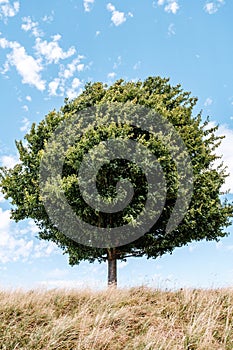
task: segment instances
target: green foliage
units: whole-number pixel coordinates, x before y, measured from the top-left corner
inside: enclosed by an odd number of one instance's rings
[[[20,162],[12,169],[2,168],[1,173],[1,186],[6,198],[10,199],[13,206],[12,211],[12,218],[17,221],[27,218],[32,218],[40,228],[39,237],[54,242],[69,255],[69,261],[71,265],[77,264],[83,260],[103,262],[107,260],[107,249],[84,246],[70,239],[52,224],[44,207],[39,188],[39,167],[47,142],[57,127],[63,122],[78,112],[90,107],[112,103],[123,103],[129,106],[141,105],[153,110],[169,120],[184,142],[191,158],[194,180],[193,194],[189,208],[184,218],[178,227],[170,233],[165,235],[166,225],[175,203],[178,185],[176,168],[167,149],[153,136],[129,125],[122,125],[114,123],[96,128],[91,124],[87,132],[68,150],[63,168],[62,187],[69,203],[78,215],[92,224],[103,227],[124,224],[134,219],[146,199],[147,189],[145,178],[138,167],[131,163],[117,160],[104,167],[97,178],[97,185],[99,192],[107,201],[112,199],[115,195],[115,186],[120,177],[133,179],[133,184],[135,191],[134,203],[119,215],[105,215],[87,206],[80,194],[76,175],[83,156],[86,152],[101,141],[107,140],[111,137],[120,137],[124,139],[133,139],[149,148],[156,156],[164,172],[167,184],[167,196],[165,205],[160,218],[152,228],[145,235],[133,242],[117,248],[116,257],[123,260],[130,256],[145,256],[149,258],[155,258],[186,244],[194,240],[215,240],[226,235],[225,227],[229,226],[233,210],[232,204],[220,200],[221,193],[220,189],[225,180],[226,174],[223,165],[215,170],[212,165],[217,158],[215,150],[222,138],[215,135],[217,127],[208,129],[208,119],[202,124],[201,113],[194,117],[192,111],[198,99],[190,97],[190,93],[183,91],[180,85],[172,87],[169,83],[169,79],[162,79],[158,77],[150,77],[142,82],[126,82],[119,80],[109,87],[99,82],[86,84],[84,91],[75,99],[71,101],[66,100],[60,111],[52,111],[37,125],[33,124],[29,133],[25,134],[25,140],[15,142],[20,156]],[[51,188],[55,196],[57,189]]]

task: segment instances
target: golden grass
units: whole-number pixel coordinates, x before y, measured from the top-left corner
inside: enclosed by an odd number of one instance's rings
[[[26,292],[18,291],[8,292],[4,291],[0,292],[0,349],[5,350],[21,349],[36,350],[40,349],[83,350],[108,350],[133,349],[148,350],[179,350],[183,349],[192,350],[212,350],[233,349],[233,289],[199,290],[162,291],[141,287],[121,290],[112,289],[105,291],[97,292],[85,290],[77,291],[54,290],[50,291],[32,291]]]

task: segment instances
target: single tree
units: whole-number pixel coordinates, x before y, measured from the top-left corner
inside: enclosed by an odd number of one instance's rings
[[[38,125],[33,124],[30,131],[26,134],[23,141],[16,141],[20,162],[11,169],[1,168],[1,187],[5,197],[12,201],[12,218],[16,221],[32,218],[39,227],[39,238],[53,241],[69,255],[69,263],[74,266],[83,260],[104,262],[108,261],[108,285],[117,284],[117,260],[124,260],[130,257],[140,257],[155,258],[193,241],[205,240],[216,240],[227,235],[225,228],[230,225],[230,218],[233,212],[233,205],[226,200],[221,199],[221,188],[227,175],[223,165],[214,166],[217,156],[214,149],[219,146],[222,137],[216,136],[217,127],[209,127],[208,117],[203,123],[201,113],[196,116],[192,115],[197,99],[190,96],[190,92],[184,92],[180,85],[171,86],[168,79],[157,77],[149,77],[145,81],[129,82],[119,80],[109,87],[99,82],[86,84],[82,93],[72,101],[66,99],[63,107],[58,111],[51,111]],[[56,217],[62,216],[62,220],[73,229],[76,225],[63,215],[61,207],[57,206],[57,199],[64,193],[68,203],[77,216],[94,227],[103,228],[113,228],[129,224],[133,229],[137,216],[142,212],[150,190],[147,179],[141,167],[128,159],[113,159],[103,164],[96,177],[96,187],[100,196],[104,199],[106,208],[112,204],[115,198],[121,194],[117,189],[118,182],[127,179],[131,182],[134,194],[123,210],[115,211],[98,209],[91,205],[93,194],[89,194],[89,205],[83,198],[78,177],[78,173],[84,157],[89,151],[102,142],[114,138],[120,140],[130,140],[146,147],[156,158],[163,173],[166,185],[166,196],[162,209],[149,211],[148,220],[157,215],[155,222],[144,232],[135,239],[126,241],[121,237],[113,244],[103,245],[93,244],[92,230],[85,232],[85,239],[91,244],[83,244],[78,231],[75,237],[73,233],[64,232],[51,218],[55,212]],[[58,182],[48,182],[41,180],[41,168],[48,144],[52,143],[55,150],[59,154],[59,142],[51,138],[57,129],[76,115],[81,117],[68,132],[80,128],[85,116],[85,112],[94,107],[99,110],[99,123],[94,119],[86,125],[81,134],[75,138],[66,150],[62,168],[62,174]],[[185,180],[183,188],[179,184],[182,178],[173,154],[186,167],[187,154],[179,149],[171,152],[173,140],[169,130],[162,136],[166,142],[151,132],[133,124],[127,116],[141,111],[137,106],[144,109],[154,124],[160,123],[157,118],[161,115],[161,120],[167,120],[184,144],[192,167],[192,174]],[[179,224],[168,231],[169,220],[176,206],[178,192],[181,199],[181,206],[178,210]],[[104,109],[108,115],[116,113],[115,105],[120,113],[126,115],[124,124],[113,119],[111,123],[104,122]],[[56,163],[50,154],[42,166],[43,173],[50,172],[50,161]],[[192,189],[189,203],[184,214],[181,213],[182,201]],[[49,214],[45,204],[46,192],[53,212]],[[94,157],[104,158],[107,150],[103,147]],[[152,195],[152,201],[156,209],[158,199],[153,199]],[[41,191],[41,181],[46,191]],[[138,120],[143,120],[144,116],[140,115]],[[172,147],[176,149],[177,141]],[[154,112],[157,116],[153,121]],[[145,168],[151,160],[147,161]]]

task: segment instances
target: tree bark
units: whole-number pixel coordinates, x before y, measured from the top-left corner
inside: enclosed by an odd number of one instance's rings
[[[116,252],[116,248],[111,248],[107,250],[108,268],[108,286],[111,287],[117,287],[117,263]]]

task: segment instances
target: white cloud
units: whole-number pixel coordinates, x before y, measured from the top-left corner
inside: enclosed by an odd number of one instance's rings
[[[0,38],[0,47],[3,49],[9,48],[10,46],[10,42],[4,38]]]
[[[44,240],[41,240],[35,245],[34,250],[32,256],[35,259],[44,257],[48,257],[53,254],[58,252],[59,251],[56,245],[52,242],[48,242]]]
[[[36,87],[38,90],[43,91],[45,88],[45,81],[41,77],[40,73],[43,69],[40,59],[36,59],[26,53],[25,48],[17,42],[13,42],[9,41],[4,38],[0,38],[0,48],[7,49],[11,49],[11,52],[7,56],[7,60],[4,65],[5,69],[4,74],[9,70],[10,66],[14,66],[19,74],[22,78],[22,83],[31,85]]]
[[[49,15],[47,15],[43,16],[42,21],[49,24],[53,21],[54,17],[54,11],[51,11],[53,12]]]
[[[204,103],[204,107],[205,105],[206,107],[212,105],[213,101],[209,96],[205,101]]]
[[[78,78],[74,78],[72,82],[72,88],[75,89],[81,86],[81,82]]]
[[[164,5],[164,4],[166,0],[158,0],[157,4],[160,6]]]
[[[8,155],[9,156],[5,155],[3,157],[2,155],[0,159],[1,163],[1,166],[9,168],[13,168],[18,162],[19,164],[19,160],[16,156]]]
[[[0,2],[0,18],[4,19],[5,20],[9,17],[14,17],[19,11],[20,5],[19,1],[16,1],[11,4],[10,5],[9,0],[5,0]]]
[[[53,279],[62,278],[68,275],[69,274],[69,270],[67,269],[62,269],[56,268],[46,273],[46,277]]]
[[[78,64],[77,67],[77,71],[79,71],[79,72],[83,71],[85,66],[83,65],[85,64]]]
[[[32,100],[31,96],[27,95],[26,98],[27,101],[31,102]]]
[[[66,93],[68,98],[72,99],[78,96],[78,95],[81,91],[82,82],[77,78],[74,78],[72,82],[71,87],[67,89]]]
[[[125,14],[123,12],[115,11],[114,11],[112,15],[111,19],[115,26],[118,26],[125,22],[126,20]]]
[[[110,3],[108,3],[107,6],[107,10],[111,12],[115,11],[115,6],[114,6]]]
[[[54,35],[52,37],[53,41],[58,41],[63,37],[59,34]]]
[[[212,2],[208,3],[206,3],[204,7],[205,11],[209,14],[213,14],[217,12],[218,10],[218,9],[217,5]]]
[[[221,249],[223,246],[223,242],[221,241],[217,242],[215,244],[217,250]]]
[[[98,30],[97,30],[95,35],[98,36],[99,36],[101,32]]]
[[[24,111],[28,112],[29,110],[29,109],[27,105],[23,105],[22,108]]]
[[[121,12],[115,9],[115,6],[110,3],[108,3],[107,6],[107,10],[113,13],[112,14],[111,20],[115,26],[119,26],[120,25],[126,21],[126,17],[124,12]]]
[[[62,78],[67,79],[72,78],[76,71],[80,71],[84,70],[85,67],[83,63],[80,63],[81,59],[85,58],[84,57],[80,55],[77,58],[73,59],[71,63],[67,64],[65,67],[63,66],[60,67],[59,77]]]
[[[0,203],[2,203],[6,201],[2,192],[0,190]]]
[[[29,131],[31,122],[28,120],[29,119],[25,117],[25,119],[24,117],[21,123],[22,123],[22,126],[20,127],[20,131],[24,132],[28,132]]]
[[[197,250],[198,245],[194,242],[194,243],[189,244],[188,249],[191,254],[196,248]]]
[[[169,13],[170,12],[174,14],[176,14],[179,9],[179,6],[177,2],[176,1],[172,1],[170,2],[165,6],[164,10]]]
[[[84,0],[83,3],[84,8],[85,12],[90,12],[94,3],[95,0]]]
[[[31,237],[35,232],[31,223],[31,219],[28,223],[15,224],[10,218],[10,210],[4,210],[0,207],[0,262],[4,264],[10,262],[16,262],[20,260],[25,262],[35,258],[45,257],[49,256],[58,251],[57,247],[53,243],[44,241],[39,241]],[[23,224],[23,229],[21,228]]]
[[[12,221],[10,218],[10,210],[5,210],[5,211],[0,208],[0,262],[4,264],[11,261],[16,261],[28,257],[32,248],[33,244],[31,240],[26,241],[20,237],[16,237],[17,233],[12,230]]]
[[[233,251],[233,246],[232,244],[228,244],[224,243],[221,241],[218,242],[217,241],[215,245],[217,250],[221,250],[226,252]]]
[[[138,70],[139,69],[141,65],[141,61],[138,61],[133,67],[134,70]]]
[[[122,63],[122,59],[120,55],[119,57],[118,55],[117,60],[118,61],[114,62],[113,69],[117,69],[121,64]]]
[[[119,261],[118,264],[118,269],[122,269],[126,267],[129,263],[128,261]]]
[[[54,79],[48,84],[49,94],[51,96],[62,96],[66,93],[68,97],[72,98],[77,95],[77,88],[80,88],[81,84],[80,80],[76,77],[69,83],[68,84],[68,80],[73,77],[76,73],[83,71],[83,70],[88,67],[83,63],[81,63],[81,60],[85,58],[84,56],[80,55],[79,55],[69,63],[66,65],[60,65],[60,70],[58,75],[59,76]]]
[[[99,289],[106,288],[105,281],[104,277],[106,273],[106,267],[104,264],[100,264],[96,263],[92,264],[82,263],[82,272],[78,279],[73,278],[70,276],[73,274],[69,268],[64,269],[56,268],[52,270],[47,272],[43,281],[38,281],[39,286],[51,288],[92,288]],[[128,262],[119,262],[119,268],[123,268],[127,266]],[[66,278],[66,276],[71,278]]]
[[[226,125],[219,125],[219,127],[216,133],[216,135],[221,136],[225,136],[225,138],[221,140],[221,144],[216,150],[216,154],[223,157],[221,159],[216,161],[215,164],[217,165],[221,163],[222,160],[224,164],[226,167],[227,165],[227,171],[230,175],[226,178],[226,183],[223,185],[222,190],[224,191],[229,190],[233,195],[233,155],[232,151],[233,147],[233,129],[231,129]],[[215,126],[217,124],[214,122],[210,122],[208,126],[211,127]]]
[[[6,76],[7,78],[6,74],[10,69],[9,61],[8,63],[7,61],[3,64],[3,68],[0,67],[0,72],[1,74]]]
[[[48,289],[60,288],[63,289],[75,289],[80,288],[81,290],[89,288],[98,289],[103,288],[105,287],[104,282],[93,279],[88,278],[90,279],[82,280],[67,280],[63,279],[59,280],[49,280],[39,281],[38,283],[39,287],[42,287]]]
[[[58,33],[58,35],[53,36],[53,41],[47,42],[46,40],[42,41],[41,38],[36,38],[35,48],[36,52],[39,57],[44,57],[49,64],[52,63],[57,63],[61,60],[68,58],[74,55],[76,51],[74,47],[70,47],[67,52],[63,51],[63,49],[59,46],[58,41],[59,41],[61,37]]]
[[[19,74],[22,78],[22,83],[24,84],[28,84],[34,86],[39,90],[41,91],[45,90],[45,82],[41,77],[40,73],[43,69],[40,59],[36,59],[26,53],[25,48],[15,41],[14,43],[10,43],[10,47],[12,48],[12,52],[11,53],[7,55],[7,60],[10,65],[15,66],[15,67]]]
[[[113,79],[115,78],[116,74],[115,72],[111,72],[109,73],[108,74],[108,78]]]
[[[50,97],[51,96],[56,96],[57,94],[57,90],[59,86],[60,82],[60,79],[58,78],[56,78],[48,84],[48,89]]]
[[[43,33],[38,27],[38,22],[33,22],[29,15],[28,17],[26,17],[22,18],[23,23],[24,22],[21,26],[22,29],[27,32],[30,31],[31,31],[34,36],[37,37],[42,36],[43,34]]]
[[[125,14],[123,12],[115,11],[114,11],[112,15],[111,19],[115,26],[118,26],[125,22],[126,20]]]
[[[50,96],[63,96],[66,94],[71,97],[76,96],[80,90],[80,86],[76,86],[75,84],[80,85],[77,81],[81,82],[76,75],[86,69],[88,69],[91,63],[88,65],[84,64],[82,60],[85,58],[82,54],[75,57],[71,57],[76,53],[76,49],[72,46],[65,50],[62,48],[60,42],[61,38],[60,34],[53,35],[50,40],[44,40],[38,35],[41,35],[38,28],[38,22],[33,22],[31,17],[24,17],[23,20],[22,29],[27,32],[31,31],[35,39],[34,52],[30,56],[26,51],[24,47],[18,42],[12,42],[3,37],[0,37],[0,48],[8,51],[5,62],[0,70],[0,74],[5,74],[13,67],[15,67],[17,72],[22,78],[22,83],[31,85],[43,92],[46,88],[46,84]],[[52,64],[57,65],[58,73],[50,79],[49,85],[43,78],[43,73],[45,72],[46,66]],[[61,60],[67,60],[65,64],[61,64]],[[31,101],[31,97],[29,95],[26,100]],[[24,110],[27,111],[28,106],[23,106]],[[24,124],[20,129],[24,130]],[[74,79],[68,82],[72,77]],[[23,120],[26,124],[26,119]]]
[[[158,0],[158,3],[157,1],[158,6],[164,6],[165,4],[164,11],[168,13],[176,14],[180,7],[177,0]]]
[[[10,215],[10,210],[6,210],[4,211],[1,207],[0,209],[0,231],[5,230],[9,228],[11,222]],[[1,240],[0,239],[0,244],[4,243]]]
[[[168,28],[168,35],[171,36],[176,34],[175,29],[175,27],[173,23],[171,23]]]
[[[204,7],[205,12],[207,12],[209,14],[213,14],[217,12],[222,5],[224,5],[224,0],[215,0],[217,1],[207,2]]]

